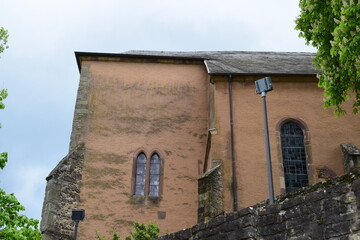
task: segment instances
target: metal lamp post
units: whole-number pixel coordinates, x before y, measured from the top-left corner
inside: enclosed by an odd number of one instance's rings
[[[83,209],[73,209],[72,212],[72,219],[75,223],[74,240],[78,239],[77,238],[77,233],[79,222],[84,220],[85,216],[85,210]]]
[[[264,130],[265,138],[266,152],[267,166],[268,180],[269,200],[270,204],[274,204],[274,191],[273,187],[272,166],[271,162],[270,145],[269,139],[268,122],[267,116],[266,97],[266,93],[269,91],[273,90],[272,86],[272,82],[270,77],[266,77],[255,81],[256,88],[256,92],[257,94],[261,94],[262,98],[263,105],[264,123]]]

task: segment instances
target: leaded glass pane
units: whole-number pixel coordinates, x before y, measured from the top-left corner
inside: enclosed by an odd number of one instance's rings
[[[135,190],[135,195],[144,195],[144,193],[145,185],[136,185]]]
[[[145,175],[136,175],[136,185],[145,185]]]
[[[136,173],[140,175],[142,174],[145,175],[146,173],[146,164],[137,164]]]
[[[303,187],[308,186],[308,181],[307,164],[306,153],[304,143],[304,137],[302,129],[296,124],[292,122],[284,124],[281,128],[281,136],[282,150],[284,170],[285,178],[286,192],[290,192]]]
[[[154,185],[150,185],[150,189],[149,194],[151,196],[159,196],[159,186]]]
[[[135,189],[135,195],[144,195],[145,190],[146,174],[146,157],[144,153],[140,153],[137,158],[136,161],[136,170]]]
[[[150,174],[160,174],[160,164],[154,164],[152,163],[150,167]]]
[[[156,153],[152,155],[151,159],[151,163],[156,163],[160,164],[161,162],[161,160],[158,154],[157,155]]]
[[[144,153],[142,153],[138,155],[137,159],[137,163],[141,163],[146,164],[146,157]]]
[[[150,178],[149,195],[152,196],[159,196],[160,182],[161,164],[161,160],[158,154],[157,155],[156,153],[152,155],[150,162]]]
[[[150,178],[150,185],[160,185],[160,175],[151,175]]]

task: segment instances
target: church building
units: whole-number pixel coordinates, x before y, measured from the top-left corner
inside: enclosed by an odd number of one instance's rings
[[[344,173],[340,143],[351,143],[360,146],[360,127],[359,116],[349,114],[337,119],[330,110],[323,109],[323,89],[318,88],[316,75],[320,73],[312,65],[314,53],[264,52],[173,52],[131,51],[123,53],[109,53],[75,52],[80,75],[69,152],[48,176],[42,215],[41,229],[44,239],[72,239],[74,227],[71,217],[72,209],[85,209],[85,221],[79,224],[78,240],[96,239],[97,234],[108,237],[115,231],[125,236],[132,227],[132,222],[157,222],[163,235],[186,228],[224,213],[238,210],[268,199],[268,190],[262,97],[255,92],[255,80],[271,76],[273,88],[267,95],[267,104],[272,168],[275,196],[296,190]]]

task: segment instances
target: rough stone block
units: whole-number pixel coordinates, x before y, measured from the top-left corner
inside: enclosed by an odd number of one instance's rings
[[[340,205],[340,201],[331,198],[329,199],[324,200],[323,204],[323,208],[326,210],[330,210],[335,208],[339,206]]]
[[[289,228],[293,228],[297,226],[306,224],[308,223],[317,222],[318,220],[317,216],[314,214],[308,214],[310,215],[306,215],[300,216],[296,218],[292,218],[286,221],[287,227]]]
[[[349,236],[349,240],[356,240],[360,239],[360,233],[353,233],[355,234],[350,234]]]
[[[240,225],[241,224],[237,221],[230,221],[228,222],[229,221],[225,222],[221,225],[218,227],[219,231],[223,232],[227,232],[234,231],[237,229],[241,228]]]
[[[256,225],[256,221],[254,215],[246,215],[238,219],[238,221],[240,225],[242,228],[250,226],[254,226]]]
[[[275,214],[269,214],[271,215],[259,216],[258,218],[257,225],[261,227],[264,226],[271,225],[275,223]]]
[[[285,219],[289,219],[297,217],[302,215],[301,210],[301,206],[297,206],[295,207],[286,209],[285,212],[285,214],[283,215]]]
[[[281,224],[276,224],[260,227],[258,227],[258,231],[260,235],[264,236],[273,235],[283,232],[286,230],[286,224],[284,223],[279,223]]]
[[[264,206],[266,207],[259,208],[258,215],[260,215],[258,216],[271,214],[279,212],[281,208],[279,204],[271,204],[273,205]]]
[[[324,214],[325,222],[326,224],[330,224],[339,222],[344,221],[347,216],[343,214],[347,212],[347,207],[343,205],[341,205],[325,212]]]
[[[184,229],[184,230],[177,232],[175,238],[178,239],[187,239],[191,237],[191,230],[189,229]]]
[[[354,193],[353,192],[350,192],[346,193],[347,194],[341,196],[340,198],[340,202],[346,204],[352,203],[356,202],[356,197]]]
[[[257,211],[257,207],[253,206],[247,208],[245,208],[238,211],[237,212],[237,213],[239,217],[244,216],[249,214],[253,214]]]
[[[321,190],[314,192],[308,193],[305,197],[305,202],[313,202],[321,200],[327,197],[328,197],[328,196],[327,192],[321,189]]]
[[[352,182],[351,187],[352,191],[356,192],[359,191],[360,191],[360,179],[358,179]]]
[[[349,222],[345,221],[346,222],[342,222],[334,224],[329,225],[325,227],[325,238],[338,237],[345,235],[350,233],[350,229]]]
[[[235,239],[239,240],[244,239],[250,239],[255,238],[256,234],[256,230],[254,228],[250,227],[251,228],[247,228],[239,229],[230,234],[228,234],[230,240],[231,239]]]
[[[286,239],[286,234],[284,233],[280,233],[276,234],[267,236],[264,236],[260,239],[265,240],[279,240]]]
[[[318,216],[322,215],[323,212],[322,207],[322,206],[319,201],[318,202],[314,202],[303,204],[299,206],[300,208],[301,215],[316,214]]]
[[[310,238],[311,239],[315,240],[319,239],[319,240],[324,238],[323,233],[323,227],[324,225],[320,223],[309,223],[308,225],[304,226],[304,229],[306,229],[307,234]]]
[[[300,196],[290,199],[284,201],[281,206],[281,210],[284,210],[298,205],[304,202],[305,201],[303,196]]]
[[[228,213],[225,215],[226,221],[233,221],[237,219],[238,219],[239,216],[238,216],[237,212],[232,212]]]
[[[225,218],[224,216],[221,216],[217,217],[213,219],[212,219],[208,222],[206,223],[207,227],[208,228],[212,228],[218,226],[223,223],[225,222]]]
[[[340,184],[338,185],[332,186],[326,189],[326,192],[332,197],[338,196],[344,194],[346,194],[350,189],[348,185],[346,184]]]

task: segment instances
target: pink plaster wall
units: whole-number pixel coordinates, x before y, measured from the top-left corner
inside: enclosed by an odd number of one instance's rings
[[[208,116],[208,78],[204,66],[198,65],[165,64],[153,63],[100,62],[82,62],[90,65],[91,79],[88,102],[91,113],[89,131],[84,137],[87,148],[87,152],[80,196],[80,207],[86,209],[86,223],[82,224],[79,234],[80,239],[94,239],[96,230],[102,235],[109,236],[112,231],[127,234],[132,221],[148,222],[155,220],[159,225],[162,233],[176,231],[196,224],[197,218],[197,179],[199,175],[198,162],[203,160],[205,152]],[[146,200],[140,203],[135,201],[131,195],[132,189],[133,160],[141,150],[149,156],[155,149],[163,159],[163,189],[161,199],[156,203]],[[158,219],[158,212],[166,212],[166,219]]]
[[[339,175],[343,174],[342,154],[339,145],[344,142],[350,142],[360,146],[360,123],[357,115],[349,114],[337,119],[330,110],[323,110],[323,90],[317,87],[316,79],[297,77],[287,78],[283,77],[279,78],[273,77],[274,91],[268,93],[267,100],[269,128],[274,186],[276,195],[283,193],[284,183],[282,169],[280,164],[282,160],[279,144],[279,139],[276,127],[280,120],[287,117],[298,118],[306,123],[310,134],[310,145],[308,155],[310,163],[309,173],[311,182],[314,183],[325,179],[319,179],[316,173],[316,169],[324,165]],[[233,103],[235,146],[235,153],[237,173],[239,208],[247,207],[268,198],[268,191],[264,135],[262,103],[261,96],[256,94],[253,80],[258,79],[254,77],[249,82],[249,78],[237,78],[233,84]],[[231,191],[231,172],[231,151],[228,139],[230,133],[228,83],[223,81],[215,83],[215,108],[217,135],[213,135],[212,158],[224,160],[224,174],[227,185],[226,191]],[[225,211],[232,211],[232,195],[225,191]]]

